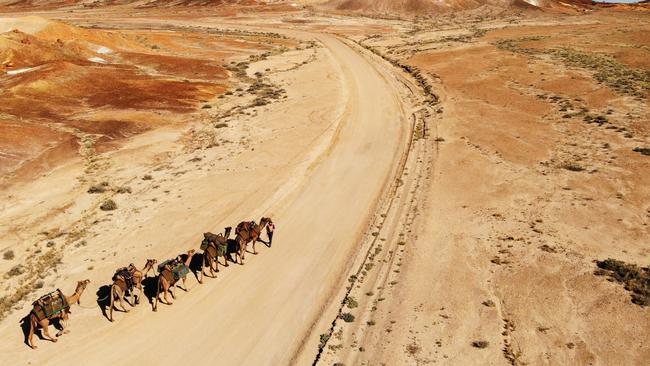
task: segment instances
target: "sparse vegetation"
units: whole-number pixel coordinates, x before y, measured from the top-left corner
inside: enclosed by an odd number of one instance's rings
[[[5,251],[3,254],[3,259],[8,260],[13,260],[15,256],[15,255],[12,249]]]
[[[609,258],[605,260],[597,262],[598,270],[594,271],[596,275],[606,275],[615,280],[624,284],[625,289],[632,292],[632,302],[641,306],[646,306],[650,305],[650,267],[643,268],[633,264],[628,264],[622,261]]]
[[[102,193],[104,193],[109,185],[109,183],[107,182],[102,182],[102,183],[94,185],[89,188],[87,192],[91,194]]]
[[[328,341],[330,337],[330,335],[328,334],[321,334],[320,336],[320,340],[319,349],[320,349],[324,348]]]
[[[569,161],[561,164],[560,167],[566,170],[572,171],[575,172],[580,172],[585,170],[585,168],[581,166],[581,165],[574,161]]]
[[[100,209],[104,211],[111,211],[117,209],[117,204],[111,199],[107,199],[100,207]]]
[[[340,316],[340,318],[344,320],[345,322],[349,323],[354,321],[355,320],[355,316],[353,314],[349,313],[342,313]]]
[[[488,347],[489,346],[489,342],[484,340],[476,340],[471,343],[472,346],[476,348],[483,349]]]
[[[346,306],[351,309],[357,308],[359,304],[358,303],[354,297],[348,296],[345,301]]]
[[[530,48],[520,47],[522,42],[541,40],[547,37],[533,36],[529,36],[515,39],[503,39],[496,42],[495,44],[498,48],[518,53],[533,55],[547,54],[569,66],[582,68],[594,72],[593,76],[597,81],[610,87],[621,94],[625,94],[640,98],[644,98],[650,89],[650,70],[633,68],[625,64],[621,63],[614,58],[605,54],[580,51],[568,47],[545,49]]]
[[[406,348],[407,353],[411,355],[414,355],[420,352],[421,348],[417,343],[414,342],[407,345]],[[389,328],[385,331],[390,332]]]
[[[488,299],[488,300],[483,301],[482,304],[487,307],[495,307],[495,303],[493,301]]]
[[[13,267],[7,272],[7,275],[10,277],[14,277],[22,274],[26,271],[25,270],[23,265],[17,265]]]
[[[123,186],[116,189],[116,193],[121,194],[130,193],[128,194],[132,193],[132,191],[130,187],[126,186]]]
[[[635,152],[641,153],[641,154],[646,156],[650,156],[650,147],[636,147],[632,150]]]
[[[144,175],[142,178],[142,180],[151,180],[154,178],[151,175],[147,174],[148,175]]]

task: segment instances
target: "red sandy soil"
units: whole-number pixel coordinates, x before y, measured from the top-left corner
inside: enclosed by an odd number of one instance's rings
[[[252,38],[244,39],[186,32],[166,32],[129,30],[125,32],[79,28],[34,17],[0,21],[0,29],[14,29],[0,35],[0,97],[3,101],[0,112],[6,121],[0,150],[8,152],[0,157],[0,172],[9,173],[20,168],[23,172],[15,172],[17,176],[24,176],[31,166],[25,163],[31,160],[63,161],[67,158],[76,155],[79,143],[71,143],[71,133],[80,138],[90,133],[97,144],[94,149],[104,150],[120,139],[187,117],[182,116],[195,111],[201,103],[217,97],[226,90],[229,72],[222,66],[234,57],[244,57],[271,49],[273,45],[266,40],[259,42]],[[128,115],[138,111],[163,112],[169,114],[167,118],[133,119]],[[27,143],[10,137],[32,134],[36,137]],[[89,118],[87,112],[102,111],[105,119]],[[119,121],[109,117],[109,111],[124,111]],[[3,181],[11,180],[12,174],[3,174]],[[10,74],[26,68],[31,68],[24,73]],[[28,174],[38,174],[38,168]]]
[[[574,10],[591,5],[590,0],[569,0],[565,1],[545,0],[517,0],[513,1],[507,0],[449,0],[445,1],[427,0],[330,0],[324,6],[345,12],[356,12],[368,14],[381,14],[389,16],[401,15],[410,16],[426,16],[455,11],[475,9],[484,6],[498,7],[504,9],[508,8],[529,10],[544,9],[566,11]]]
[[[436,25],[422,26],[405,40],[386,34],[363,41],[379,52],[420,70],[440,97],[437,116],[430,121],[431,132],[436,139],[436,160],[431,166],[431,185],[418,212],[422,212],[421,230],[414,230],[414,239],[389,249],[405,251],[387,262],[375,259],[373,270],[389,272],[388,281],[370,272],[351,294],[359,303],[359,308],[341,308],[357,317],[353,323],[337,323],[321,364],[485,364],[506,365],[569,364],[642,365],[650,354],[649,307],[634,304],[623,286],[594,275],[595,262],[609,257],[646,267],[650,256],[647,245],[650,196],[650,160],[634,148],[650,145],[650,95],[633,97],[596,80],[595,72],[582,64],[569,65],[544,53],[530,54],[497,48],[496,41],[536,36],[534,40],[521,41],[521,47],[539,50],[566,48],[588,54],[607,55],[626,67],[649,71],[647,47],[650,23],[643,12],[613,13],[598,11],[586,16],[532,18],[513,25],[499,20],[482,24],[487,33],[463,42],[437,41]],[[579,112],[606,117],[604,125],[588,123]],[[444,29],[445,34],[468,34],[466,23]],[[478,340],[486,341],[484,349],[471,345]],[[565,163],[578,164],[573,172]]]

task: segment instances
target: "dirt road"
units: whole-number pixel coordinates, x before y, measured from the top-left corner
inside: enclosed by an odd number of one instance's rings
[[[222,270],[217,280],[209,279],[200,287],[190,278],[190,294],[181,292],[173,306],[163,306],[154,314],[145,303],[111,325],[100,314],[93,300],[98,283],[91,284],[83,308],[74,308],[70,323],[71,332],[55,344],[37,340],[39,350],[33,351],[23,345],[15,315],[6,319],[0,330],[4,341],[0,349],[5,356],[4,363],[15,365],[24,364],[175,364],[278,365],[296,361],[296,354],[307,339],[316,340],[318,330],[311,329],[329,302],[339,300],[331,296],[346,275],[346,269],[383,190],[392,179],[408,138],[409,122],[405,115],[398,93],[368,58],[332,36],[316,35],[324,46],[329,70],[322,70],[322,74],[335,73],[340,81],[339,95],[325,97],[345,102],[328,114],[341,116],[322,138],[310,146],[311,160],[307,166],[297,164],[276,172],[285,182],[269,181],[253,175],[231,183],[245,182],[246,193],[242,202],[230,202],[223,215],[200,209],[173,218],[174,223],[164,223],[164,216],[156,220],[167,232],[153,234],[162,239],[178,237],[177,243],[167,248],[169,254],[187,249],[189,239],[198,236],[201,227],[210,224],[215,227],[222,223],[272,213],[278,227],[273,249],[262,248],[259,257],[248,253],[246,265]],[[205,191],[203,201],[220,200],[216,192]],[[315,348],[304,346],[304,354],[315,353]],[[270,186],[275,189],[262,199],[259,192],[268,192]],[[229,190],[221,184],[220,193]],[[144,236],[152,233],[133,234]]]

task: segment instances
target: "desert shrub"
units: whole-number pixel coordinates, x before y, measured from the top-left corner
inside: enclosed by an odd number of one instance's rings
[[[11,260],[15,258],[15,254],[14,253],[12,249],[5,251],[3,254],[3,259],[7,260]]]
[[[117,209],[117,204],[111,199],[107,199],[100,207],[100,209],[104,211],[109,211]]]
[[[226,123],[218,123],[213,127],[218,128],[223,128],[228,127],[228,124]]]
[[[340,316],[340,318],[344,320],[345,322],[349,323],[354,321],[355,320],[355,316],[353,314],[349,313],[342,313]]]
[[[488,299],[488,300],[482,302],[483,305],[489,307],[495,307],[495,303],[491,300]]]
[[[9,277],[12,277],[17,276],[25,272],[24,266],[20,265],[15,265],[17,266],[12,267],[7,273]]]
[[[638,305],[645,306],[650,305],[650,267],[643,268],[633,264],[628,264],[622,261],[609,258],[603,261],[597,261],[597,265],[599,269],[594,273],[597,275],[606,275],[619,282],[624,284],[625,289],[632,292],[632,302]]]
[[[650,156],[650,147],[642,147],[644,148],[638,147],[636,147],[632,150],[635,152],[641,153],[643,155]]]
[[[366,322],[368,324],[366,325],[373,326],[377,323],[373,320],[370,320]]]
[[[473,341],[471,344],[473,347],[481,349],[485,348],[489,346],[489,342],[484,340],[476,340],[478,341]]]
[[[580,172],[586,170],[581,165],[576,162],[570,161],[571,162],[566,162],[560,165],[560,167],[566,170],[572,171],[575,172]]]
[[[148,175],[144,175],[142,178],[142,180],[151,180],[154,178],[151,175],[147,174]]]
[[[321,334],[320,337],[320,341],[319,348],[324,348],[330,337],[330,335],[328,334]]]
[[[420,350],[421,348],[418,344],[414,343],[412,343],[406,346],[406,350],[409,354],[413,355],[417,354]]]
[[[127,186],[125,186],[117,188],[116,192],[119,194],[132,193],[132,192],[131,188]]]
[[[348,308],[352,309],[358,307],[358,303],[355,298],[350,296],[346,298],[345,303],[346,304]]]
[[[87,191],[87,193],[93,194],[98,193],[104,193],[106,190],[106,186],[102,184],[98,184],[90,187]]]
[[[208,104],[204,104],[202,107],[202,109],[211,109],[212,107],[212,106]]]

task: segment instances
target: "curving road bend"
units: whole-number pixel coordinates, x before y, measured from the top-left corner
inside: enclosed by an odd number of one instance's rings
[[[19,358],[8,364],[65,364],[108,365],[165,364],[282,365],[306,360],[317,351],[304,340],[317,338],[318,329],[313,328],[330,301],[339,301],[332,297],[340,284],[364,230],[385,187],[391,180],[406,144],[409,127],[398,92],[372,61],[334,36],[319,34],[313,36],[325,46],[333,69],[337,70],[342,81],[345,104],[337,129],[305,174],[305,178],[278,199],[263,206],[274,213],[278,228],[274,247],[255,257],[249,254],[247,265],[216,280],[208,279],[205,285],[195,288],[188,294],[182,293],[173,307],[164,307],[155,315],[148,309],[138,308],[115,324],[107,325],[105,319],[92,320],[93,324],[74,323],[65,340],[54,345],[39,341],[40,350],[13,352]],[[250,217],[251,211],[244,211],[251,204],[241,204],[241,212],[232,212],[231,216]]]

